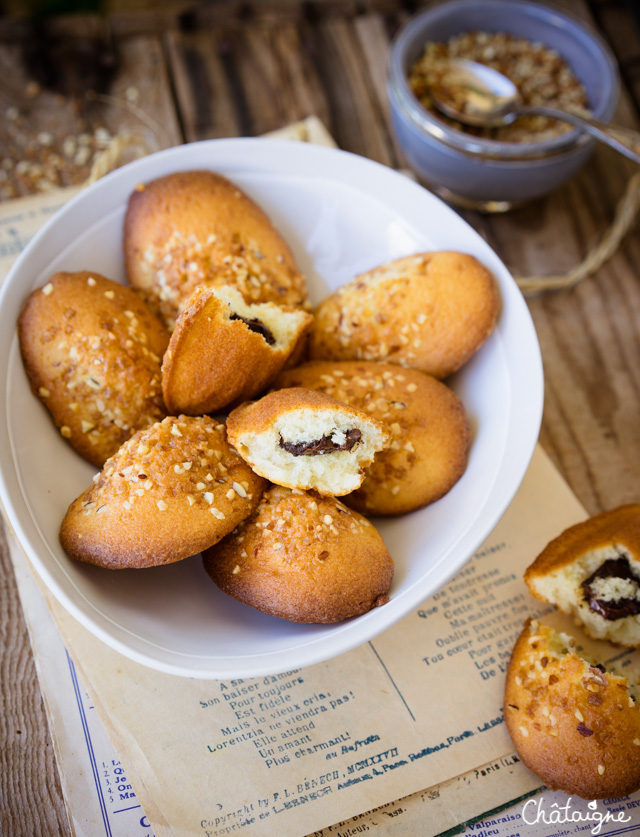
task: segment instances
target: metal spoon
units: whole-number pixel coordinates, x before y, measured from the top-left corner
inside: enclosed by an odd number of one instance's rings
[[[462,59],[450,59],[444,85],[431,91],[433,103],[439,111],[461,123],[473,126],[491,127],[510,124],[522,115],[543,115],[567,122],[603,142],[635,162],[640,164],[640,133],[620,126],[616,126],[571,112],[545,106],[523,105],[517,88],[509,79],[494,69],[473,61]],[[447,88],[455,88],[456,102],[463,100],[458,108],[447,95]]]

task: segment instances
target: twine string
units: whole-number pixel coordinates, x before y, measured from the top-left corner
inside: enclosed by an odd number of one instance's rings
[[[542,277],[516,277],[516,281],[525,296],[543,291],[560,290],[572,287],[598,270],[616,251],[632,225],[640,207],[640,171],[629,180],[624,194],[617,205],[613,220],[597,245],[590,250],[581,262],[565,274],[553,275]]]
[[[95,101],[121,108],[129,112],[141,123],[146,127],[151,134],[157,149],[152,148],[144,137],[140,134],[125,132],[121,132],[112,138],[108,146],[95,159],[88,177],[82,185],[85,187],[95,182],[103,176],[116,168],[127,148],[135,147],[139,148],[138,157],[146,156],[153,151],[171,144],[169,135],[165,128],[134,102],[107,94],[98,93],[92,91],[87,95],[88,101]]]
[[[130,147],[137,147],[141,152],[138,156],[146,156],[150,151],[148,145],[142,137],[126,133],[116,135],[107,146],[95,159],[92,165],[89,175],[83,184],[85,188],[116,168],[118,163],[122,157],[125,150]]]

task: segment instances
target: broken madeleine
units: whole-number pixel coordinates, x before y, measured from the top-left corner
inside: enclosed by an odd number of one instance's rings
[[[312,324],[312,315],[300,309],[285,309],[272,303],[247,304],[238,290],[230,287],[208,288],[203,286],[196,290],[177,322],[162,364],[162,388],[166,405],[171,414],[201,415],[221,411],[261,394],[275,378],[304,339]]]
[[[507,673],[504,703],[504,717],[510,735],[522,762],[550,788],[589,799],[625,796],[640,789],[640,708],[635,698],[637,687],[626,678],[606,671],[577,652],[575,638],[533,620],[528,620],[513,650]]]
[[[548,544],[525,573],[525,580],[532,594],[540,600],[553,603],[561,610],[574,616],[592,638],[603,639],[628,647],[640,647],[640,504],[628,504],[596,515],[567,529]]]
[[[384,448],[390,439],[390,433],[383,424],[365,413],[348,406],[321,392],[294,387],[274,392],[257,401],[241,405],[229,415],[227,423],[229,441],[258,474],[277,484],[291,488],[313,489],[324,495],[340,496],[350,493],[362,484],[365,469],[371,464],[376,453]]]

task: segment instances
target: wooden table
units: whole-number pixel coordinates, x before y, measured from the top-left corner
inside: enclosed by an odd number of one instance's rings
[[[55,18],[38,21],[0,19],[0,160],[0,200],[85,180],[94,154],[120,130],[140,133],[149,150],[207,138],[262,134],[314,114],[322,120],[340,147],[394,167],[404,166],[388,128],[384,82],[387,45],[399,25],[424,3],[387,0],[321,0],[317,2],[230,2],[157,5],[153,12]],[[528,300],[542,348],[547,390],[540,442],[590,513],[640,499],[640,244],[637,220],[616,254],[594,275],[570,290],[538,295]],[[0,538],[0,833],[8,835],[65,835],[70,834],[33,659],[4,538]],[[517,275],[545,275],[566,271],[580,261],[608,227],[634,167],[612,151],[600,146],[589,164],[561,190],[524,208],[502,216],[463,213]],[[558,4],[596,24],[620,61],[623,88],[617,121],[637,128],[640,103],[640,33],[631,5],[619,0],[563,0]]]

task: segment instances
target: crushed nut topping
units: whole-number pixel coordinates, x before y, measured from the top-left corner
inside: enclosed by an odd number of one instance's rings
[[[438,117],[459,130],[486,139],[509,142],[535,142],[553,138],[571,130],[571,125],[548,117],[531,115],[521,117],[511,124],[493,128],[464,126],[438,113],[433,103],[434,91],[441,100],[449,102],[459,111],[463,113],[465,93],[458,87],[446,82],[450,58],[460,58],[475,61],[486,65],[508,77],[518,90],[525,105],[546,105],[588,114],[588,106],[585,89],[562,57],[554,50],[541,43],[502,32],[494,33],[474,31],[456,35],[446,42],[426,44],[423,55],[410,69],[408,76],[409,85],[417,99],[427,110],[437,113]]]
[[[576,727],[578,732],[583,736],[588,737],[594,734],[593,730],[588,728],[582,720]]]
[[[96,506],[103,506],[115,501],[128,509],[137,499],[149,494],[160,511],[165,511],[175,501],[208,510],[218,519],[226,519],[225,511],[215,506],[215,502],[251,503],[251,496],[241,483],[246,482],[247,465],[227,443],[224,425],[214,424],[208,417],[194,418],[181,416],[166,418],[146,429],[139,431],[108,461],[85,496],[85,511],[91,514]],[[210,466],[212,482],[203,481],[203,469],[194,464],[205,450],[220,452],[220,460],[215,457],[216,467]],[[181,432],[179,442],[172,431],[175,427]],[[193,466],[185,469],[185,462]],[[233,499],[228,498],[229,491]]]
[[[309,550],[317,550],[316,558],[323,562],[328,556],[327,539],[334,536],[341,537],[346,533],[357,534],[366,531],[371,525],[365,518],[352,511],[335,498],[324,497],[307,492],[306,514],[300,515],[299,496],[306,493],[275,486],[266,491],[252,516],[239,524],[232,535],[236,543],[242,543],[249,555],[262,538],[273,538],[270,547],[280,552],[282,561],[294,561],[298,555],[308,554]],[[274,536],[286,530],[289,536],[285,542]]]
[[[225,243],[214,233],[202,241],[194,233],[186,234],[175,228],[160,247],[150,246],[145,253],[141,266],[151,277],[157,302],[155,306],[171,330],[193,291],[200,285],[211,287],[231,286],[238,289],[247,303],[276,302],[280,304],[297,306],[306,304],[305,278],[283,260],[277,271],[268,265],[263,254],[253,241],[243,241],[239,233]],[[261,332],[267,341],[268,334]]]

